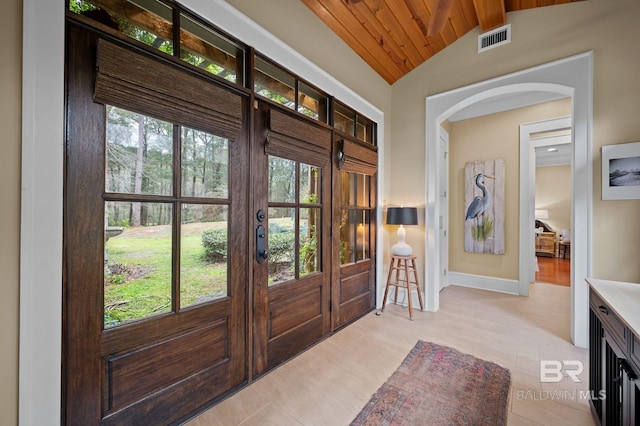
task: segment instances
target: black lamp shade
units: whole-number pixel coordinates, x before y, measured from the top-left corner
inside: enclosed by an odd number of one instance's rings
[[[387,209],[387,218],[386,223],[392,225],[418,225],[417,208],[413,207],[391,207]]]

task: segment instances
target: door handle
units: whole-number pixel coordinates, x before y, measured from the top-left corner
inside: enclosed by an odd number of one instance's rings
[[[633,380],[637,380],[637,377],[633,369],[629,363],[626,359],[620,359],[620,369],[626,373],[630,380],[635,381]]]
[[[265,229],[262,225],[258,225],[256,229],[256,259],[259,264],[263,263],[268,257],[268,251],[266,248],[266,238]]]

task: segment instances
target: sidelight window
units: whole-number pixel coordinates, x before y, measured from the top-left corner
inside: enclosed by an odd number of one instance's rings
[[[371,229],[370,225],[372,210],[370,195],[371,177],[363,174],[348,172],[340,172],[340,204],[341,208],[340,231],[340,265],[366,260],[370,258],[370,248]]]

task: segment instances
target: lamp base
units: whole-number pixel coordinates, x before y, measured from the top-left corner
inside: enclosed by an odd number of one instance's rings
[[[400,256],[408,256],[412,254],[412,247],[405,243],[402,243],[398,242],[391,247],[391,252],[393,255]]]
[[[409,256],[412,252],[412,247],[405,243],[406,236],[406,232],[403,225],[401,224],[397,232],[398,242],[391,247],[391,251],[393,255],[402,256]]]

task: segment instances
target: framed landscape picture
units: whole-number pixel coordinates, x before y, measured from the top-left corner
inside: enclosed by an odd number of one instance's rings
[[[640,142],[604,146],[602,148],[602,200],[615,200],[640,199]]]

